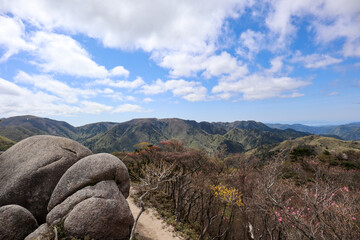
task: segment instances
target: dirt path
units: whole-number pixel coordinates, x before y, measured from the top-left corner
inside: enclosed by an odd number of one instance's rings
[[[175,236],[172,226],[168,225],[160,219],[156,218],[154,210],[148,209],[142,213],[137,225],[136,232],[140,235],[136,235],[137,239],[142,240],[183,240],[180,238]],[[134,204],[133,198],[129,197],[127,200],[134,217],[135,219],[139,212],[140,208]]]

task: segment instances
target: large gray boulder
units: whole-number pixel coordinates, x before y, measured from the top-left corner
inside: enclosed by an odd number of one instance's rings
[[[91,238],[98,239],[118,240],[129,237],[134,220],[126,201],[122,194],[119,193],[120,199],[114,199],[92,198],[87,199],[78,204],[70,213],[64,221],[64,230],[69,236],[82,237],[87,236]]]
[[[0,207],[0,240],[22,240],[29,234],[35,230],[38,226],[37,222],[34,216],[26,209],[18,205],[8,205]]]
[[[79,143],[63,137],[47,136],[40,135],[28,138],[16,144],[0,155],[0,206],[11,204],[17,204],[22,206],[29,210],[35,217],[39,223],[44,223],[46,218],[47,210],[47,206],[54,188],[66,170],[79,160],[93,153],[90,150]]]
[[[57,205],[64,201],[68,197],[84,187],[94,185],[99,182],[109,180],[113,180],[117,184],[118,188],[124,197],[127,198],[129,194],[130,182],[128,171],[124,163],[116,157],[110,154],[104,153],[100,153],[89,156],[82,159],[69,168],[59,181],[51,196],[48,206],[48,211],[50,211]]]
[[[113,179],[100,182],[93,186],[88,186],[78,191],[53,208],[47,216],[47,225],[55,225],[64,222],[64,230],[67,235],[80,238],[88,237],[98,239],[123,239],[129,237],[134,220],[127,202]]]
[[[54,207],[48,214],[46,218],[47,225],[55,225],[64,220],[74,208],[78,204],[83,201],[90,198],[116,199],[120,201],[124,198],[120,196],[121,194],[115,182],[116,181],[109,180],[107,181],[102,181],[93,186],[88,186],[78,191],[70,196],[62,202]]]

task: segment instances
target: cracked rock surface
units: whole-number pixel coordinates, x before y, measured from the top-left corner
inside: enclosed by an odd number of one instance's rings
[[[53,236],[55,228],[71,237],[80,238],[118,240],[127,238],[130,234],[134,219],[126,199],[129,194],[130,182],[128,171],[123,162],[113,155],[106,153],[93,154],[90,150],[79,143],[66,138],[46,135],[41,135],[28,138],[16,144],[0,155],[0,240],[5,239],[45,240]],[[39,228],[38,224],[42,224]]]
[[[69,168],[61,178],[58,183],[53,192],[48,207],[49,211],[64,200],[69,196],[79,190],[89,185],[94,185],[99,182],[107,180],[113,180],[117,185],[119,190],[126,199],[129,195],[130,183],[128,171],[124,163],[116,157],[107,153],[101,153],[97,154],[91,155],[82,159]]]
[[[0,155],[0,206],[11,204],[17,204],[29,210],[34,216],[39,223],[45,223],[47,212],[47,206],[54,188],[64,173],[69,168],[82,158],[92,154],[90,150],[79,143],[66,138],[46,135],[41,135],[28,138],[19,142]]]
[[[67,170],[60,180],[53,192],[48,207],[47,224],[51,225],[64,222],[64,230],[68,235],[78,237],[86,236],[96,239],[123,239],[129,236],[134,220],[128,204],[125,199],[129,194],[130,181],[126,166],[117,158],[111,154],[103,153],[99,153],[83,158]]]

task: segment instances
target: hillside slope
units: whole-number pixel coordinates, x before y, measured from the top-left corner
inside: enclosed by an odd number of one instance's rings
[[[223,147],[230,153],[242,152],[266,144],[280,143],[284,140],[291,139],[308,135],[308,134],[291,130],[281,130],[271,128],[262,123],[253,121],[238,121],[230,123],[221,123],[199,122],[188,120],[184,120],[175,118],[161,119],[150,118],[144,119],[135,119],[121,123],[103,122],[90,124],[79,127],[74,127],[67,123],[46,118],[41,118],[33,116],[21,116],[3,119],[0,123],[0,134],[14,141],[19,141],[27,137],[35,135],[46,134],[66,137],[80,142],[95,152],[134,151],[134,145],[143,142],[148,142],[157,146],[162,141],[176,139],[182,142],[188,147],[202,149],[211,154]]]
[[[53,135],[66,137],[72,139],[76,139],[76,128],[67,123],[62,121],[58,121],[46,118],[40,118],[40,117],[25,115],[27,116],[20,116],[8,118],[4,118],[0,123],[0,135],[4,136],[12,140],[17,142],[28,137],[36,135]]]
[[[107,132],[99,134],[85,141],[84,144],[88,146],[96,152],[109,151],[134,150],[134,145],[141,142],[148,142],[157,146],[162,141],[172,139],[176,139],[181,141],[188,147],[200,149],[204,149],[207,153],[212,154],[222,146],[226,148],[229,153],[241,152],[266,144],[272,144],[281,142],[284,140],[305,136],[308,134],[290,130],[282,130],[272,129],[261,123],[251,121],[252,127],[248,126],[247,121],[243,121],[243,124],[219,123],[205,123],[207,122],[196,123],[198,122],[179,119],[136,119],[126,122],[117,124]],[[247,126],[242,129],[243,125]]]
[[[288,160],[295,161],[304,157],[312,157],[325,163],[335,166],[339,165],[349,169],[360,169],[360,141],[346,141],[335,138],[315,135],[311,135],[309,136],[301,137],[296,139],[284,141],[278,144],[261,146],[255,149],[250,150],[243,155],[248,161],[257,162],[261,162],[263,163],[277,157]]]
[[[11,146],[15,144],[15,142],[3,136],[0,136],[0,151],[4,151],[11,147]]]
[[[340,138],[346,140],[360,140],[360,123],[351,123],[347,124],[334,126],[310,126],[299,124],[265,124],[270,127],[283,130],[288,129],[293,129],[297,131],[306,132],[318,135],[338,136]]]
[[[360,141],[348,141],[340,140],[335,138],[320,136],[313,135],[309,136],[298,138],[294,140],[288,140],[281,143],[277,146],[272,149],[272,151],[280,151],[286,149],[292,149],[307,146],[311,146],[313,150],[317,153],[321,153],[325,151],[336,153],[340,153],[352,150],[360,152]]]

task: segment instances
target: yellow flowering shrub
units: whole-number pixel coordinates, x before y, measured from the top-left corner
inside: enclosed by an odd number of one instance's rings
[[[242,201],[242,194],[239,193],[239,191],[232,187],[228,187],[221,185],[223,184],[220,184],[216,185],[212,185],[211,188],[212,192],[213,190],[214,195],[222,201],[232,205],[233,204],[239,206],[239,207],[244,205]]]

